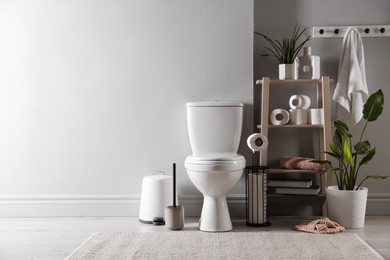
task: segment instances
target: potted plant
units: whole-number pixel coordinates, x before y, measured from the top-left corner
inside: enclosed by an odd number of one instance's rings
[[[272,47],[264,47],[270,53],[262,56],[266,56],[270,55],[274,57],[278,60],[279,64],[279,79],[294,79],[294,67],[293,63],[299,52],[302,48],[311,38],[311,36],[309,36],[305,39],[298,45],[298,41],[303,34],[306,30],[306,28],[301,30],[300,26],[296,25],[290,38],[284,37],[282,41],[274,40],[259,32],[254,32],[257,34],[262,36]]]
[[[330,186],[326,188],[329,217],[337,222],[347,228],[360,228],[364,226],[364,221],[368,190],[361,185],[368,179],[384,179],[389,176],[367,175],[358,183],[358,175],[362,166],[367,165],[369,161],[373,158],[376,152],[375,147],[373,148],[368,140],[364,140],[364,134],[369,122],[376,121],[378,117],[382,114],[384,102],[384,96],[382,90],[378,90],[369,97],[363,108],[363,116],[365,123],[357,142],[353,144],[353,136],[345,123],[339,120],[334,122],[335,132],[330,144],[331,151],[324,152],[334,158],[337,163],[335,167],[330,160],[312,160],[315,162],[327,165],[328,172],[332,172],[336,175],[337,186]]]

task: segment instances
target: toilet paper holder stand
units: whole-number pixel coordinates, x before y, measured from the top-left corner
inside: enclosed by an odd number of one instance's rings
[[[272,224],[267,220],[267,175],[266,170],[270,168],[267,166],[246,166],[245,169],[245,190],[246,212],[246,225],[254,227],[266,227]]]

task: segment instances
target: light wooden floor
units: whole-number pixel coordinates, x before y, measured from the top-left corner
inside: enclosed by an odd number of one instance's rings
[[[52,260],[59,259],[63,259],[92,234],[96,232],[109,231],[127,231],[158,232],[178,232],[169,230],[162,226],[154,226],[150,224],[140,224],[137,217],[103,217],[95,218],[87,217],[85,218],[0,218],[0,259],[48,259]],[[366,219],[365,228],[357,230],[349,230],[346,232],[353,232],[358,234],[375,249],[387,259],[390,259],[390,216],[383,216],[379,217],[368,216]],[[264,228],[255,228],[246,226],[244,220],[233,220],[234,228],[232,232],[292,231],[296,224],[305,223],[309,221],[300,221],[292,219],[271,219],[272,226]],[[197,230],[197,219],[193,218],[187,218],[184,230]]]

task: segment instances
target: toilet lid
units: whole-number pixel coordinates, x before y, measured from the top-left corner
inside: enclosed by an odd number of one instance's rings
[[[187,156],[185,162],[191,164],[215,164],[215,163],[219,164],[240,163],[244,163],[246,162],[244,157],[243,156],[236,153],[197,153],[199,154],[194,154]]]
[[[205,102],[189,102],[185,105],[188,107],[241,107],[245,106],[241,103],[237,102],[218,101],[207,101]]]

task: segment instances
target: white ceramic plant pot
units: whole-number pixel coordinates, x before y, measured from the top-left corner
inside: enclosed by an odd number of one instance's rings
[[[283,80],[286,79],[294,79],[295,70],[294,68],[294,64],[279,64],[279,79]]]
[[[362,187],[358,190],[339,190],[337,186],[330,186],[326,188],[326,192],[328,208],[328,214],[330,219],[337,222],[341,225],[346,228],[352,229],[357,228],[363,228],[364,226],[366,207],[367,202],[368,188]]]

